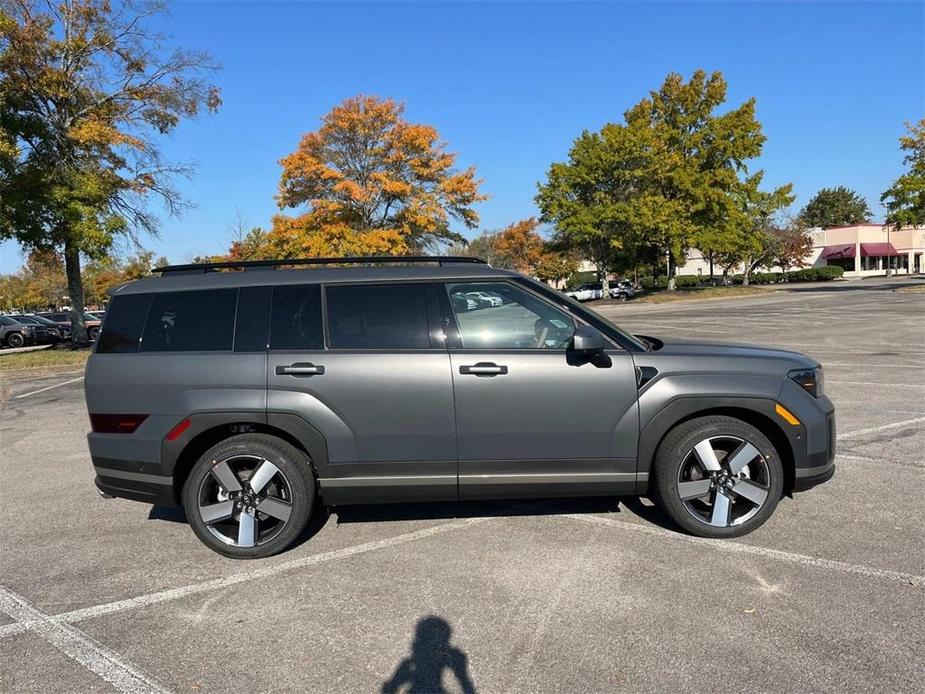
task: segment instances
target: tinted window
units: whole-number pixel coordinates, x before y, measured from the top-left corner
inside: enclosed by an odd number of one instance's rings
[[[97,353],[128,353],[137,352],[139,347],[139,340],[152,297],[150,294],[115,296],[111,302],[109,311],[103,325],[96,349]]]
[[[0,316],[0,325],[9,326],[16,325],[17,321],[5,316]]]
[[[371,285],[353,286],[330,286],[326,288],[329,337],[331,348],[384,349],[426,349],[430,347],[428,324],[427,293],[431,287],[425,284]]]
[[[156,294],[151,304],[144,330],[141,351],[231,351],[237,290],[233,289],[216,290],[173,292]]]
[[[280,350],[319,350],[324,348],[324,344],[321,311],[321,292],[319,285],[294,285],[273,287],[271,310],[270,343],[271,349]]]
[[[269,310],[271,287],[244,287],[239,290],[239,294],[235,327],[234,351],[239,352],[261,352],[267,350],[269,325]]]
[[[567,315],[526,291],[507,283],[464,283],[447,285],[447,290],[460,334],[461,346],[465,349],[565,349],[574,333],[575,327],[573,320]],[[475,291],[482,292],[501,299],[492,303],[484,302],[475,305],[470,301],[466,301],[466,295]]]

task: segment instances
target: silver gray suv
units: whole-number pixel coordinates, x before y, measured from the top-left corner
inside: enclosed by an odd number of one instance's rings
[[[747,533],[766,521],[782,496],[826,481],[834,474],[834,405],[824,396],[821,365],[800,353],[751,346],[673,341],[630,335],[577,302],[532,279],[467,258],[350,258],[222,263],[157,268],[160,275],[116,287],[86,374],[86,397],[92,428],[88,441],[100,493],[158,504],[182,505],[194,533],[214,551],[236,558],[264,557],[284,549],[302,532],[315,505],[568,496],[651,495],[682,529],[701,536],[725,539]]]

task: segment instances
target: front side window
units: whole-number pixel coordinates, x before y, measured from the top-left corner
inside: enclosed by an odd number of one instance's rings
[[[149,309],[141,346],[141,352],[218,351],[231,351],[238,289],[169,292],[156,294]]]
[[[428,284],[367,284],[350,286],[333,285],[326,288],[326,304],[330,346],[335,349],[429,349],[428,294],[431,290]]]
[[[487,283],[462,283],[445,285],[459,332],[462,349],[514,349],[561,350],[566,349],[575,331],[575,324],[569,316],[530,293],[506,282]],[[493,301],[475,302],[470,296],[475,292],[492,297]]]

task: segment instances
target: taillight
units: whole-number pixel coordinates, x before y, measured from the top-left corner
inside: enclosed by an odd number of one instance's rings
[[[165,440],[169,441],[173,441],[180,437],[190,426],[191,422],[187,417],[181,421],[169,431],[165,437]]]
[[[129,434],[134,433],[141,424],[147,419],[148,415],[128,414],[90,414],[91,425],[92,429],[96,433],[123,434]]]

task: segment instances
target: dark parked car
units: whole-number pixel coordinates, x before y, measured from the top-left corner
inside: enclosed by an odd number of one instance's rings
[[[2,315],[0,319],[0,345],[14,348],[29,345],[49,343],[50,339],[47,328],[21,321],[18,316],[10,316]]]
[[[61,312],[47,312],[37,313],[36,315],[50,320],[60,327],[65,329],[69,340],[71,332],[70,312]],[[96,340],[99,335],[101,325],[101,321],[89,314],[85,313],[84,316],[87,329],[88,337],[91,341]]]
[[[37,315],[18,315],[14,318],[23,324],[38,326],[39,331],[44,330],[46,333],[46,339],[40,341],[49,342],[53,344],[65,340],[65,333],[62,328],[52,321]]]
[[[87,438],[101,494],[183,507],[195,534],[217,553],[240,558],[267,556],[288,546],[301,533],[315,505],[594,495],[651,495],[679,527],[701,536],[724,539],[749,533],[768,519],[782,496],[826,481],[834,474],[835,409],[824,394],[821,365],[806,355],[774,348],[662,340],[628,333],[540,282],[466,258],[376,259],[393,265],[370,267],[370,259],[302,260],[302,264],[352,265],[311,270],[280,269],[271,261],[169,267],[114,290],[102,332],[86,367],[85,389],[92,430]],[[478,306],[473,291],[501,297],[501,306]],[[229,266],[248,268],[248,272],[216,272]]]

